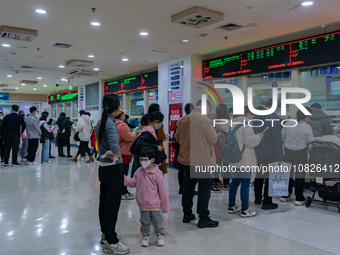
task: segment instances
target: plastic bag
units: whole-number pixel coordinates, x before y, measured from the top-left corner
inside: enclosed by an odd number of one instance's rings
[[[278,162],[274,162],[274,163],[269,164],[269,179],[268,196],[273,197],[288,196],[289,194],[288,188],[289,186],[290,171],[291,165],[290,163],[285,163],[279,164]]]

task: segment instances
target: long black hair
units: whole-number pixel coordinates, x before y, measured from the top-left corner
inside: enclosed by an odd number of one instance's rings
[[[120,105],[120,101],[118,96],[114,94],[106,94],[108,95],[104,95],[102,104],[103,108],[102,116],[98,132],[98,137],[99,139],[98,144],[101,144],[103,137],[105,133],[105,128],[106,124],[109,114],[111,114],[116,110],[117,110]]]
[[[160,111],[160,107],[159,104],[153,103],[149,106],[148,111],[148,113],[151,114],[155,112],[159,112]]]

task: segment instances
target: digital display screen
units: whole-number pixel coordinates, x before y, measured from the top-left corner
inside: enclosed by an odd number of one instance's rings
[[[147,73],[135,76],[128,77],[124,79],[120,79],[105,83],[105,90],[106,94],[117,93],[122,93],[126,92],[133,91],[148,89],[158,87],[158,71],[154,71],[154,72]]]
[[[70,91],[53,95],[50,95],[48,98],[48,104],[58,103],[60,102],[73,101],[77,101],[78,99],[78,90],[73,90],[75,91]]]
[[[289,69],[301,66],[308,66],[334,62],[339,61],[340,57],[340,51],[338,50],[340,42],[340,31],[332,33],[308,38],[257,49],[234,54],[212,59],[203,61],[203,79],[220,78],[247,74],[262,73],[274,70],[285,69]]]

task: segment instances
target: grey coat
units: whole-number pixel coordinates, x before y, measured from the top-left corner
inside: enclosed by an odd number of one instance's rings
[[[40,138],[42,134],[40,127],[38,123],[39,122],[38,118],[34,116],[34,115],[30,113],[26,118],[25,120],[27,133],[27,138],[30,139],[40,139]]]
[[[115,154],[119,152],[120,151],[119,144],[119,137],[116,124],[114,123],[115,117],[114,115],[110,114],[109,114],[105,127],[105,129],[101,143],[100,144],[98,136],[99,134],[101,120],[99,120],[96,126],[96,138],[98,146],[99,160],[100,162],[107,163],[112,163],[112,160],[108,158],[101,158],[101,156],[110,150]],[[116,164],[121,163],[122,163],[122,157],[120,156],[118,160],[117,159]]]
[[[328,119],[329,117],[321,110],[315,108],[311,108],[312,112],[312,116],[311,119],[307,122],[312,128],[314,138],[315,137],[321,137],[325,135],[333,135],[333,130]]]

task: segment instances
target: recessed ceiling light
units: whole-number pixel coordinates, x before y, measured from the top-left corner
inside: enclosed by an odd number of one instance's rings
[[[39,14],[45,14],[48,12],[46,10],[42,9],[36,9],[35,12]]]
[[[17,90],[20,88],[16,87],[14,88]]]
[[[122,61],[127,62],[128,60],[128,58],[122,58]]]
[[[37,90],[37,88],[33,88],[33,90]]]
[[[22,87],[23,86],[27,85],[25,83],[21,83]]]
[[[92,27],[93,26],[97,26],[96,27],[101,25],[101,23],[96,21],[95,21],[91,22]]]
[[[59,68],[65,68],[65,66],[63,65],[59,65]]]
[[[45,85],[44,83],[43,87],[47,87],[46,83]]]
[[[10,44],[3,43],[2,46],[3,47],[11,47]]]
[[[8,78],[12,78],[12,75],[7,75]]]
[[[142,31],[144,32],[140,32],[140,35],[143,36],[148,36],[148,32]]]
[[[43,78],[41,77],[37,77],[38,80],[41,80]]]
[[[60,80],[65,82],[66,80],[67,79],[63,78]]]
[[[181,65],[180,68],[184,68],[185,67]]]
[[[310,6],[312,6],[314,3],[311,1],[304,1],[304,3],[303,1],[301,5],[305,7]]]
[[[182,42],[184,43],[186,43],[191,42],[187,39],[183,39]]]
[[[99,68],[95,68],[92,70],[96,71],[99,71]]]
[[[92,55],[88,55],[89,58],[94,58],[96,56]]]

